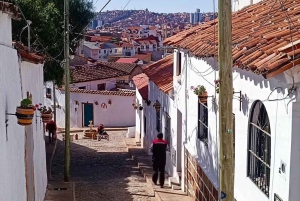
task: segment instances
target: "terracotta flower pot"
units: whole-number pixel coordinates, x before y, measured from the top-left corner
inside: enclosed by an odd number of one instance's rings
[[[32,108],[25,108],[17,107],[16,110],[16,115],[18,120],[17,123],[22,126],[27,126],[32,124],[32,120],[34,115],[34,109]]]
[[[134,106],[134,109],[137,109],[138,107],[139,106]]]
[[[42,121],[43,123],[47,123],[51,121],[52,117],[52,113],[48,114],[44,113],[41,114]]]
[[[198,97],[200,103],[207,103],[207,92],[205,92],[200,95]]]

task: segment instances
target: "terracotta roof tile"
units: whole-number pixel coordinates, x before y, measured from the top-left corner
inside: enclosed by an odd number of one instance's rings
[[[129,75],[134,68],[138,66],[137,64],[118,63],[114,62],[97,62],[95,63],[78,66],[74,66],[70,67],[72,80],[73,83],[91,81],[117,77]]]
[[[148,65],[144,68],[144,72],[149,78],[152,81],[157,85],[159,89],[166,93],[167,92],[171,90],[172,90],[173,86],[173,54],[171,54],[160,60],[155,62]]]
[[[130,64],[138,62],[139,59],[137,58],[121,58],[119,59],[115,62],[120,63],[130,63]]]
[[[269,78],[279,74],[293,66],[293,59],[296,66],[300,53],[300,20],[299,22],[300,14],[299,8],[300,0],[287,0],[283,2],[270,0],[265,0],[247,7],[232,14],[232,39],[233,65],[239,68],[252,71],[257,74],[262,74],[265,78]],[[163,44],[188,49],[197,57],[218,57],[218,19],[216,19],[181,32],[165,40]],[[282,10],[281,2],[285,6]]]
[[[29,51],[28,47],[24,46],[22,43],[18,42],[13,42],[14,47],[16,48],[18,53],[19,53],[22,58],[23,59],[29,62],[37,64],[40,63],[44,63],[45,59],[46,61],[46,56],[41,54],[39,54],[33,51],[29,52]]]
[[[148,88],[149,80],[148,76],[144,73],[137,75],[133,77],[133,80],[139,92],[144,100],[147,100],[148,98]]]
[[[19,12],[19,8],[16,6],[15,6],[11,3],[0,1],[0,12],[1,10],[4,14],[5,13],[9,14],[12,18],[17,20],[21,19],[21,13]]]
[[[111,91],[105,90],[106,91],[94,90],[81,89],[75,88],[70,88],[70,92],[77,93],[93,94],[104,95],[108,95],[125,96],[134,96],[136,95],[135,90],[118,89],[116,90]],[[64,87],[59,90],[65,91]]]

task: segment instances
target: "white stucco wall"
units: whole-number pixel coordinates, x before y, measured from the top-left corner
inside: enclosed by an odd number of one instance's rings
[[[32,128],[34,145],[33,150],[34,171],[35,191],[35,200],[43,200],[46,192],[47,182],[46,162],[45,145],[43,128],[43,124],[40,117],[40,113],[36,110],[35,115],[33,121]],[[37,104],[41,103],[44,104],[43,93],[43,86],[44,82],[43,77],[43,65],[38,63],[38,65],[23,61],[21,65],[22,81],[23,97],[26,97],[26,93],[29,92],[32,94],[32,98],[33,104]]]
[[[43,73],[42,66],[38,65],[32,65],[25,62],[19,63],[17,52],[15,49],[3,45],[1,44],[11,45],[11,20],[7,15],[0,12],[0,89],[1,93],[0,100],[0,134],[0,160],[2,165],[0,165],[0,190],[1,200],[27,200],[25,169],[25,127],[21,126],[17,124],[17,118],[14,116],[6,116],[6,113],[15,113],[17,105],[18,107],[21,100],[26,97],[27,89],[33,94],[34,101],[42,101],[41,91],[38,91],[43,81]],[[33,131],[34,145],[33,156],[34,160],[35,196],[36,200],[42,200],[44,199],[47,182],[45,160],[45,144],[43,140],[43,134],[38,124],[32,123]],[[5,120],[8,119],[8,125],[6,128]]]
[[[0,191],[1,199],[6,200],[26,200],[25,160],[25,151],[24,147],[25,137],[25,127],[17,125],[17,118],[14,116],[5,116],[6,112],[11,113],[15,113],[17,107],[22,99],[22,94],[21,90],[19,68],[17,51],[11,48],[1,45],[0,46],[0,89],[1,93],[0,100],[0,134],[0,160],[2,165],[0,165]],[[0,22],[4,19],[2,14],[0,12]],[[8,125],[7,130],[5,122],[6,118],[8,119]],[[1,26],[1,31],[6,29]]]
[[[252,5],[261,1],[262,0],[233,0],[232,5],[233,12],[236,11],[237,11],[247,6]]]
[[[281,101],[267,101],[268,96],[275,87],[283,87],[283,92],[279,91],[275,91],[270,97],[270,99],[282,98],[286,96],[287,92],[286,85],[280,81],[275,79],[265,80],[262,76],[254,74],[250,72],[234,68],[233,71],[233,80],[234,92],[242,91],[242,105],[241,112],[239,102],[235,97],[233,100],[233,112],[235,116],[235,198],[239,201],[250,201],[257,200],[261,201],[274,200],[274,193],[278,194],[283,200],[297,200],[295,194],[299,197],[299,192],[290,190],[290,178],[295,176],[289,174],[291,154],[292,110],[292,104],[288,104],[291,98]],[[203,85],[207,88],[208,96],[214,96],[215,94],[214,80],[218,79],[218,71],[215,71],[216,62],[212,58],[204,59],[197,59],[191,55],[183,55],[182,62],[183,63],[181,81],[180,85],[174,78],[175,100],[175,104],[183,114],[183,144],[196,159],[210,180],[218,187],[218,144],[219,142],[217,134],[218,126],[218,93],[214,105],[212,97],[208,97],[208,124],[209,130],[207,148],[197,137],[197,110],[198,98],[190,88],[192,86]],[[271,157],[270,196],[268,197],[247,177],[248,135],[248,127],[249,115],[252,105],[255,100],[259,100],[263,101],[269,116],[271,128]],[[279,169],[281,161],[287,164],[285,176],[279,173]],[[294,168],[293,171],[295,175],[299,175],[300,171]],[[184,122],[187,122],[187,136],[185,136],[185,126]],[[187,111],[185,111],[185,91],[187,102]],[[294,150],[298,153],[299,149],[295,143]],[[187,79],[185,83],[185,71],[187,65]],[[289,191],[294,196],[289,198]],[[178,62],[176,57],[174,63]],[[295,164],[299,163],[298,159]],[[292,158],[298,154],[294,154]],[[185,114],[188,114],[187,119]]]
[[[172,96],[163,92],[151,81],[150,81],[148,86],[149,90],[148,95],[149,100],[151,100],[151,105],[147,106],[147,105],[142,99],[138,92],[137,98],[141,104],[143,101],[144,108],[141,116],[139,111],[137,111],[136,120],[136,132],[140,132],[141,128],[143,132],[144,117],[142,115],[146,116],[146,135],[144,136],[142,131],[142,136],[145,140],[145,144],[143,146],[147,153],[151,154],[149,148],[153,140],[157,138],[158,132],[156,128],[156,111],[153,105],[157,99],[161,105],[161,119],[160,130],[164,135],[165,139],[165,130],[166,124],[165,126],[166,113],[171,117],[171,128],[174,123],[175,126],[173,116],[176,123],[176,116],[174,116],[175,111],[177,114],[177,111],[173,103]],[[169,145],[171,150],[167,154],[166,172],[173,177],[177,176],[177,171],[176,166],[173,165],[171,156],[175,149],[177,145],[177,140],[176,129],[171,129],[170,138]],[[140,121],[140,117],[143,119]]]

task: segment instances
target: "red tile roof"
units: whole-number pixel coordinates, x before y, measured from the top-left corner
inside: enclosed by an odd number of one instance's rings
[[[19,11],[19,8],[16,6],[15,6],[11,3],[0,1],[0,11],[2,11],[4,13],[9,14],[12,18],[17,20],[21,19],[21,15]]]
[[[144,72],[149,78],[152,81],[157,85],[159,89],[166,93],[167,92],[173,89],[173,54],[171,54],[160,60],[155,62],[148,65],[144,68]]]
[[[123,42],[122,47],[133,47],[135,46],[129,43],[124,43]]]
[[[149,80],[148,76],[144,73],[137,75],[132,78],[134,83],[136,86],[143,99],[146,100],[148,99],[148,88]]]
[[[99,80],[118,77],[123,76],[130,75],[134,68],[138,66],[137,64],[127,64],[123,63],[107,62],[98,62],[96,63],[89,64],[78,66],[74,66],[70,67],[72,80],[73,83],[84,82],[88,81]]]
[[[86,35],[87,40],[91,42],[107,42],[111,41],[112,37],[113,36],[90,36]]]
[[[137,63],[139,59],[137,58],[121,58],[119,59],[115,62],[120,63],[132,63],[130,64],[134,63]]]
[[[265,0],[245,8],[232,14],[232,26],[233,62],[234,66],[242,69],[249,70],[257,74],[261,74],[266,78],[271,78],[296,65],[300,64],[300,31],[299,33],[300,25],[299,21],[300,15],[299,7],[300,0],[287,0],[283,2],[270,0]],[[190,50],[197,57],[218,57],[218,20],[214,20],[197,26],[181,32],[176,35],[166,39],[164,42],[165,44]]]
[[[152,53],[147,53],[143,54],[136,54],[132,57],[137,58],[140,60],[150,60],[148,58],[149,56],[151,61],[151,59]]]
[[[46,59],[46,56],[41,54],[39,54],[33,51],[29,52],[29,51],[28,47],[24,46],[22,43],[18,42],[13,42],[14,47],[16,48],[18,53],[19,53],[23,60],[33,63],[37,64],[40,63],[44,63]]]
[[[111,91],[105,90],[106,91],[92,90],[82,89],[74,88],[70,88],[70,92],[77,93],[93,94],[102,95],[108,95],[125,96],[134,96],[136,95],[135,90],[119,89]],[[65,91],[65,88],[61,88],[60,90]]]

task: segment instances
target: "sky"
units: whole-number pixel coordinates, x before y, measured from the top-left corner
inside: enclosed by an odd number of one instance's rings
[[[214,8],[213,3],[213,1],[205,0],[111,0],[111,2],[107,5],[103,11],[112,10],[123,10],[123,9],[126,5],[128,3],[127,7],[124,9],[127,10],[135,9],[140,10],[147,9],[152,12],[166,13],[185,12],[195,12],[196,8],[200,8],[200,12],[213,12]],[[94,0],[94,2],[98,2],[95,5],[97,11],[101,11],[100,10],[107,2],[107,0]],[[215,0],[216,8],[219,0]]]

